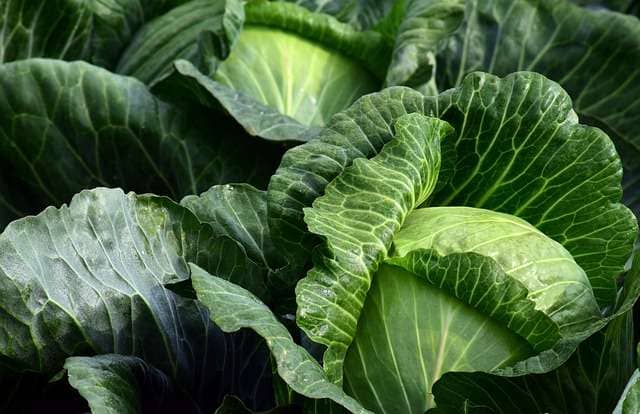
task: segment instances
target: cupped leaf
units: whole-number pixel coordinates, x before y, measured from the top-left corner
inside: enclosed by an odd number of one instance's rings
[[[296,288],[298,324],[313,341],[328,346],[323,358],[324,367],[332,381],[341,383],[344,356],[355,334],[357,323],[373,276],[381,260],[385,258],[395,232],[399,230],[408,214],[427,199],[435,187],[440,167],[440,141],[452,132],[451,127],[444,122],[418,114],[411,114],[399,118],[393,126],[395,133],[394,139],[375,157],[369,160],[358,159],[327,187],[325,195],[314,201],[313,208],[305,210],[305,218],[311,232],[325,238],[323,249],[316,252],[314,267]]]
[[[162,372],[150,366],[139,358],[114,354],[91,357],[72,357],[67,359],[64,366],[67,371],[70,383],[88,403],[92,414],[137,414],[145,412],[152,412],[156,413],[169,412],[170,401],[176,397],[171,380]]]
[[[362,98],[347,110],[337,115],[316,140],[288,151],[269,185],[269,221],[276,243],[293,257],[301,257],[319,241],[307,231],[303,219],[303,210],[325,191],[325,187],[356,159],[373,157],[393,136],[392,124],[402,115],[415,112],[435,116],[449,122],[456,130],[455,137],[444,142],[443,149],[457,154],[453,168],[429,202],[432,206],[449,205],[480,207],[514,215],[524,219],[565,247],[587,274],[601,308],[609,312],[616,299],[616,281],[631,253],[637,230],[637,224],[631,212],[619,203],[621,195],[621,164],[611,140],[600,130],[579,125],[569,97],[560,86],[538,74],[522,72],[500,79],[491,75],[478,73],[469,75],[461,85],[436,97],[425,97],[406,88],[392,88]]]
[[[510,73],[523,70],[539,72],[560,84],[573,98],[576,111],[584,122],[601,127],[614,141],[624,163],[625,173],[624,177],[625,203],[638,213],[640,206],[640,138],[636,127],[640,119],[640,103],[636,98],[640,92],[640,69],[637,64],[640,58],[640,21],[634,17],[601,10],[591,10],[577,6],[568,1],[542,0],[473,0],[467,2],[465,22],[447,42],[446,46],[438,56],[438,84],[442,90],[460,84],[467,73],[480,70],[504,76]]]
[[[502,271],[499,278],[483,276],[484,282],[493,281],[480,289],[486,300],[490,297],[491,286],[505,284],[495,279],[512,278],[527,290],[526,297],[535,304],[535,308],[552,319],[564,335],[582,336],[591,334],[601,315],[587,276],[564,247],[525,221],[514,216],[487,210],[467,207],[433,207],[418,209],[409,215],[402,228],[394,237],[394,255],[403,258],[392,262],[429,279],[440,273],[431,269],[430,261],[439,262],[432,256],[445,256],[471,252],[493,259]],[[484,310],[498,314],[493,317],[504,319],[508,326],[518,320],[512,313],[526,318],[524,323],[535,320],[521,311],[510,312],[505,310],[497,311],[493,302]],[[465,281],[453,283],[455,296],[475,293],[477,281],[469,277],[457,276]],[[539,335],[553,344],[557,339],[546,333]],[[441,286],[448,282],[439,280],[429,280],[431,284]],[[433,249],[425,253],[416,253],[420,249]],[[465,303],[476,303],[470,297]],[[506,288],[500,288],[501,293],[505,294]],[[505,297],[518,297],[515,293]],[[527,338],[531,344],[537,343]],[[448,277],[457,278],[455,274]],[[458,260],[451,259],[454,264]]]
[[[568,361],[556,370],[545,374],[534,374],[510,378],[494,376],[478,373],[447,373],[433,387],[438,413],[458,413],[465,410],[470,413],[511,413],[534,414],[545,412],[563,414],[585,413],[592,414],[612,412],[617,401],[634,369],[633,353],[633,324],[631,312],[627,312],[611,322],[606,329],[597,333],[581,344]]]
[[[360,96],[378,90],[381,82],[356,60],[300,36],[268,27],[247,24],[243,29],[230,55],[219,67],[213,76],[214,80],[267,106],[276,109],[279,113],[289,116],[305,126],[324,126],[332,115],[346,108]]]
[[[374,287],[368,295],[355,337],[345,361],[345,381],[351,394],[368,403],[367,408],[382,412],[401,406],[405,412],[422,412],[433,407],[432,386],[446,372],[483,372],[503,376],[544,373],[556,368],[568,358],[580,342],[604,325],[587,277],[564,248],[522,220],[505,214],[465,207],[420,208],[412,212],[394,238],[392,254],[374,277]],[[413,332],[413,335],[395,335],[399,332]]]
[[[134,35],[137,29],[147,20],[175,6],[185,0],[105,0],[97,2],[90,0],[7,0],[0,3],[0,25],[2,29],[0,36],[0,63],[36,57],[43,57],[67,60],[84,60],[110,68],[116,64],[119,55]]]
[[[305,349],[295,344],[289,332],[263,303],[249,292],[232,283],[211,275],[192,264],[191,268],[193,285],[201,302],[210,309],[212,320],[226,332],[234,332],[244,328],[250,328],[264,338],[276,362],[278,375],[297,393],[312,399],[329,399],[354,413],[369,413],[355,400],[347,395],[336,385],[329,381],[321,367]]]
[[[364,403],[367,408],[375,412],[392,412],[423,413],[434,405],[430,387],[446,371],[491,371],[519,361],[533,354],[533,349],[527,341],[504,325],[454,297],[439,285],[433,285],[417,278],[414,274],[394,266],[382,265],[375,276],[358,324],[358,331],[345,359],[345,386],[348,393]],[[438,263],[440,272],[453,279],[458,274],[458,281],[471,279],[470,274],[487,275],[493,273],[481,267],[489,266],[482,256],[462,256],[460,261],[451,260],[447,263]],[[514,299],[506,293],[496,294],[487,295],[492,298],[483,300],[488,304],[497,296],[502,299],[497,302],[494,317],[504,311],[516,310],[516,305],[509,309],[509,301]],[[480,303],[483,291],[493,280],[488,278],[479,282],[474,299]],[[519,323],[531,313],[532,303],[528,302],[529,311],[521,314]],[[501,284],[492,286],[492,293],[508,284],[501,280]],[[548,332],[552,337],[554,325],[547,320],[545,326],[553,328]],[[458,265],[459,273],[454,267],[447,271],[447,267]],[[543,334],[545,322],[538,326]],[[532,321],[526,329],[536,325],[536,321]],[[467,289],[468,285],[460,285],[460,290]],[[509,316],[519,317],[517,313],[510,312]],[[520,295],[520,302],[524,302],[524,295]]]
[[[58,205],[82,189],[97,186],[115,185],[142,192],[153,192],[177,197],[202,191],[215,184],[248,180],[258,184],[268,176],[270,163],[278,151],[259,143],[251,143],[242,132],[227,125],[220,119],[195,111],[184,111],[159,101],[139,82],[84,63],[69,63],[51,60],[34,59],[2,65],[0,70],[0,160],[4,166],[0,180],[3,192],[0,204],[0,217],[7,220],[31,213],[51,204]]]
[[[186,59],[209,69],[215,69],[220,62],[228,56],[244,21],[244,5],[238,0],[211,1],[207,0],[195,0],[186,3],[151,21],[140,30],[120,58],[116,72],[137,78],[147,84],[152,84],[172,69],[172,65],[175,60]]]
[[[534,374],[511,378],[501,377],[479,373],[447,373],[434,386],[433,390],[439,411],[445,413],[456,413],[467,408],[471,412],[496,412],[537,413],[541,412],[566,413],[585,413],[592,414],[612,411],[634,368],[633,353],[634,329],[632,307],[639,295],[640,273],[640,255],[635,254],[631,270],[625,276],[623,291],[614,314],[602,322],[608,322],[607,328],[596,333],[580,345],[568,361],[556,370],[545,374]]]

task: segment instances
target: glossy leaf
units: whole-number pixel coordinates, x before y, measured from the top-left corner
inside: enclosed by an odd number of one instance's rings
[[[435,398],[438,405],[437,413],[457,413],[464,409],[471,413],[502,413],[537,414],[543,412],[572,414],[576,413],[593,414],[611,412],[615,405],[634,369],[633,353],[633,324],[630,312],[612,321],[605,330],[599,332],[580,345],[570,359],[558,369],[546,374],[535,374],[511,378],[491,376],[478,373],[447,373],[434,387]]]
[[[201,223],[186,209],[162,197],[126,195],[120,190],[97,189],[83,192],[76,196],[68,207],[46,209],[41,215],[12,222],[0,237],[0,288],[6,293],[0,300],[5,311],[1,316],[0,356],[15,371],[31,370],[45,374],[57,373],[68,356],[116,353],[122,355],[137,356],[175,381],[175,386],[188,395],[202,408],[210,407],[229,392],[245,397],[253,409],[272,408],[273,398],[270,379],[270,360],[260,338],[244,333],[225,335],[210,322],[207,311],[196,301],[179,297],[164,286],[187,281],[191,273],[186,261],[193,261],[238,283],[246,283],[247,274],[225,266],[232,257],[219,246],[221,242],[229,243],[231,239],[217,236],[209,225]]]

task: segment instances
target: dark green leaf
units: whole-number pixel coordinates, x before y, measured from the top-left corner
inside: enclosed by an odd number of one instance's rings
[[[135,77],[147,84],[152,84],[172,69],[172,65],[175,60],[184,59],[203,65],[214,70],[218,63],[228,56],[244,21],[244,5],[238,0],[222,0],[218,1],[202,0],[194,0],[176,8],[145,25],[137,34],[121,57],[116,72]],[[202,61],[206,51],[207,61]],[[211,46],[205,50],[200,49],[207,46]]]
[[[407,0],[405,13],[396,33],[394,51],[385,82],[386,86],[405,85],[418,88],[431,81],[435,70],[436,53],[445,39],[458,28],[464,18],[464,0]]]
[[[196,112],[186,112],[155,99],[144,85],[134,79],[115,75],[85,63],[68,63],[59,61],[35,59],[6,64],[0,68],[0,160],[4,167],[1,173],[0,186],[4,192],[0,200],[0,216],[4,221],[35,212],[48,205],[59,205],[80,190],[97,186],[119,186],[140,192],[153,192],[177,197],[202,191],[215,184],[247,180],[259,184],[269,175],[276,150],[250,141],[241,131],[229,127],[219,118]]]
[[[168,413],[171,405],[177,408],[175,391],[171,380],[162,372],[148,365],[140,358],[111,354],[92,357],[74,357],[68,358],[64,366],[68,373],[70,383],[88,403],[92,414],[139,414],[147,412],[160,413],[164,412]],[[181,408],[186,411],[186,407]]]
[[[465,22],[451,38],[438,56],[438,82],[442,90],[461,84],[466,74],[480,69],[501,76],[522,70],[539,72],[560,84],[573,98],[575,109],[583,122],[602,128],[612,137],[623,160],[625,171],[624,183],[625,201],[637,214],[640,210],[640,137],[637,126],[640,121],[640,65],[640,19],[611,12],[590,10],[573,5],[569,1],[545,0],[469,0],[467,4]]]
[[[7,0],[0,2],[0,63],[36,57],[45,57],[66,60],[86,60],[98,65],[110,68],[114,66],[120,54],[132,38],[139,27],[149,19],[184,1],[180,0]]]
[[[38,216],[12,222],[0,237],[0,288],[5,294],[0,297],[1,359],[17,371],[31,370],[47,374],[57,373],[68,356],[114,353],[139,357],[171,378],[177,388],[186,393],[203,408],[214,406],[228,393],[239,395],[254,409],[273,407],[270,360],[261,338],[246,332],[226,336],[209,321],[208,313],[198,302],[178,297],[163,285],[183,282],[191,276],[187,261],[192,261],[237,283],[254,284],[243,271],[232,272],[226,267],[230,254],[221,248],[233,241],[215,234],[209,225],[200,223],[191,212],[166,198],[125,194],[119,190],[98,189],[83,192],[76,196],[68,207],[50,208]],[[241,253],[237,258],[246,260],[244,250],[236,243]]]

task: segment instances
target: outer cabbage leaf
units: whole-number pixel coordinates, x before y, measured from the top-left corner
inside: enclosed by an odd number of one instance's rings
[[[276,268],[280,258],[279,253],[269,234],[266,213],[266,192],[246,184],[230,185],[215,186],[198,196],[193,195],[185,197],[180,204],[192,211],[201,222],[209,224],[218,234],[225,235],[243,245],[248,255],[251,259],[267,268]]]
[[[246,285],[245,274],[228,271],[238,268],[234,262],[228,268],[220,261],[240,261],[237,255],[227,254],[223,249],[231,240],[215,233],[211,226],[201,223],[186,209],[162,197],[126,195],[120,190],[97,189],[83,192],[76,196],[68,207],[50,208],[38,216],[12,222],[0,237],[0,287],[6,294],[2,296],[0,359],[15,371],[29,370],[51,375],[59,370],[67,357],[77,355],[97,355],[113,353],[138,357],[173,380],[177,393],[188,395],[202,409],[215,407],[228,392],[239,395],[256,410],[273,407],[270,360],[261,338],[245,331],[227,336],[210,322],[208,312],[196,301],[179,297],[164,286],[187,281],[191,273],[186,261],[195,262],[227,278]]]
[[[633,6],[634,0],[570,0],[579,5],[586,7],[595,9],[604,8],[615,11],[623,13],[628,13],[633,10]]]
[[[244,5],[238,0],[224,0],[220,1],[197,0],[186,3],[151,21],[140,30],[120,58],[116,72],[137,78],[147,84],[152,84],[172,69],[172,65],[175,60],[184,59],[191,61],[210,71],[214,70],[221,61],[227,58],[244,22]]]
[[[364,414],[369,413],[355,400],[347,395],[336,385],[329,381],[321,367],[305,349],[296,345],[288,331],[265,305],[249,292],[232,283],[211,275],[194,265],[191,265],[193,284],[200,301],[210,309],[212,320],[226,332],[234,332],[244,328],[251,328],[266,340],[276,362],[278,374],[296,392],[309,398],[318,399],[330,399],[355,414]]]
[[[632,414],[640,411],[640,371],[636,370],[628,383],[618,404],[614,409],[613,414]]]
[[[267,221],[267,197],[265,192],[245,184],[216,186],[198,196],[187,196],[180,203],[191,210],[201,222],[209,224],[217,234],[229,237],[230,248],[239,243],[244,251],[240,263],[234,260],[220,262],[229,262],[228,268],[233,268],[232,272],[239,275],[234,280],[248,279],[253,281],[252,285],[248,283],[242,284],[282,313],[293,313],[295,305],[293,295],[293,290],[298,279],[300,270],[283,261],[283,256],[272,240]],[[255,286],[257,280],[265,282],[263,286]]]
[[[364,30],[374,28],[384,17],[390,13],[394,6],[394,2],[389,0],[331,0],[327,1],[323,0],[284,0],[304,7],[316,13],[324,13],[334,16],[339,20],[348,23],[358,29]]]
[[[119,55],[134,35],[137,29],[149,19],[186,0],[104,0],[99,2],[90,0],[7,0],[0,3],[0,63],[35,57],[43,57],[67,60],[85,60],[101,66],[112,68],[117,61]]]
[[[78,191],[99,185],[117,185],[141,192],[154,192],[177,197],[202,191],[214,184],[247,180],[260,184],[271,170],[269,166],[277,151],[260,143],[251,143],[242,132],[225,127],[220,128],[220,120],[202,113],[184,111],[159,101],[139,82],[84,63],[68,63],[59,61],[35,59],[5,64],[0,69],[0,159],[4,166],[0,180],[3,194],[0,198],[0,226],[17,217],[37,211],[47,205],[58,205]]]
[[[621,195],[621,165],[612,142],[601,130],[579,125],[568,95],[556,84],[535,73],[519,73],[500,79],[490,75],[477,73],[468,76],[460,86],[437,97],[427,97],[405,88],[393,88],[362,98],[349,109],[337,115],[317,139],[287,152],[269,185],[268,198],[269,222],[274,240],[292,259],[305,256],[318,242],[316,236],[307,232],[303,220],[303,210],[325,191],[325,187],[356,159],[373,157],[393,136],[392,124],[402,115],[415,112],[432,115],[449,122],[456,130],[455,138],[445,141],[443,148],[457,153],[455,165],[430,201],[430,205],[456,205],[480,207],[515,215],[524,219],[564,246],[587,273],[601,308],[610,311],[616,297],[616,280],[631,252],[637,231],[637,224],[631,212],[619,203]]]
[[[437,51],[441,48],[444,40],[459,27],[464,17],[464,2],[460,0],[407,0],[403,16],[395,34],[393,56],[386,75],[385,85],[389,86],[404,85],[416,88],[425,88],[426,83],[434,81],[434,74]]]
[[[171,400],[177,398],[170,379],[162,372],[147,365],[142,359],[114,354],[91,357],[72,357],[67,359],[64,366],[67,371],[70,383],[88,403],[92,414],[136,414],[146,412],[166,412]]]
[[[523,70],[539,72],[560,84],[573,98],[575,109],[583,122],[601,127],[614,141],[623,161],[625,172],[623,185],[625,192],[624,200],[637,214],[640,207],[640,164],[640,141],[636,127],[640,119],[640,102],[636,99],[640,92],[640,70],[637,63],[640,59],[640,22],[637,18],[607,11],[582,8],[567,1],[543,0],[472,0],[467,2],[465,22],[451,38],[438,56],[437,79],[441,90],[460,84],[467,73],[480,70],[504,76],[510,73]]]
[[[227,396],[224,400],[222,405],[216,410],[215,414],[253,414],[256,412],[249,409],[242,403],[242,401],[232,396]],[[271,410],[262,412],[259,414],[292,414],[298,412],[292,407],[277,407]]]

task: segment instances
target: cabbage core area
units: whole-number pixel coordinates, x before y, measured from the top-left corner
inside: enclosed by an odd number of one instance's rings
[[[215,80],[249,96],[308,126],[324,126],[332,115],[346,108],[361,96],[379,89],[381,82],[357,61],[327,47],[292,33],[269,27],[248,24],[244,27],[229,57],[222,63],[214,76]]]
[[[530,312],[543,313],[562,334],[580,332],[599,318],[599,309],[587,276],[564,247],[518,217],[487,210],[465,207],[435,207],[414,210],[396,235],[387,262],[382,264],[375,275],[358,323],[357,333],[348,351],[344,367],[344,384],[349,394],[362,401],[371,402],[367,408],[377,412],[424,412],[435,405],[431,393],[433,384],[446,372],[479,371],[489,372],[510,366],[540,352],[525,337],[509,328],[501,315],[487,313],[487,309],[501,309],[498,304],[480,309],[476,306],[489,290],[488,280],[508,279],[526,289],[526,300],[531,302]],[[449,271],[442,271],[449,257],[467,255],[497,264],[493,267],[464,265],[475,261],[450,261]],[[468,290],[470,285],[478,292],[467,304],[453,293],[459,288]],[[417,272],[413,273],[397,264],[412,254],[414,258],[407,261]],[[499,302],[517,301],[524,298],[500,297]],[[428,258],[416,266],[416,258]],[[433,277],[428,272],[440,272],[441,276]],[[428,283],[435,279],[441,280],[439,284]]]

